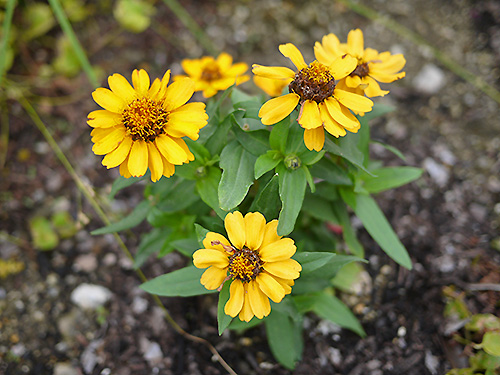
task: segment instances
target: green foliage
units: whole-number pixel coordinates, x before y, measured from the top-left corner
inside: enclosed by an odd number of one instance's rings
[[[115,5],[114,11],[114,15],[118,22],[126,29],[135,33],[139,33],[147,29],[151,22],[151,17],[155,12],[155,7],[148,2],[141,0],[118,0]]]
[[[149,293],[161,296],[172,297],[178,296],[185,297],[205,294],[214,293],[216,290],[206,290],[200,283],[200,278],[204,271],[192,266],[189,266],[157,277],[140,285],[140,288]]]

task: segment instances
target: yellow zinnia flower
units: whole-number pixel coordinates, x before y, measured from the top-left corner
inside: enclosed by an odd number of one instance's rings
[[[338,84],[338,87],[353,92],[370,97],[383,96],[390,92],[381,89],[377,82],[388,83],[405,77],[405,72],[399,72],[404,66],[406,62],[404,56],[400,54],[393,55],[388,51],[380,53],[376,50],[371,48],[364,48],[364,40],[362,31],[360,29],[350,30],[347,39],[347,43],[340,43],[337,37],[333,34],[328,34],[322,38],[322,43],[316,42],[314,49],[316,58],[323,64],[329,64],[341,55],[348,54],[357,59],[357,66],[349,75]]]
[[[278,303],[289,293],[302,268],[300,264],[290,257],[297,251],[293,240],[289,238],[281,238],[277,233],[278,220],[273,220],[266,224],[264,216],[258,212],[248,213],[244,216],[238,211],[225,215],[225,227],[230,241],[220,234],[209,231],[203,241],[204,249],[197,250],[193,255],[194,265],[199,268],[208,268],[203,274],[200,281],[208,290],[220,289],[226,280],[232,280],[230,287],[230,297],[225,306],[224,312],[231,317],[239,316],[240,320],[249,322],[254,316],[260,319],[269,314],[271,309],[269,299]]]
[[[249,80],[249,76],[244,74],[248,69],[247,63],[240,63],[232,64],[233,60],[229,54],[223,52],[215,59],[210,56],[205,56],[200,59],[184,59],[181,63],[182,67],[188,76],[196,82],[195,91],[203,91],[203,96],[207,98],[211,97],[219,91],[225,90],[234,84],[238,85]],[[184,75],[179,75],[174,77],[175,80],[182,77],[187,77]]]
[[[152,182],[158,181],[162,176],[169,177],[174,174],[175,166],[194,160],[193,155],[181,137],[187,136],[193,140],[198,139],[200,129],[206,125],[208,117],[205,111],[205,104],[200,102],[185,104],[193,96],[195,83],[187,77],[168,86],[170,70],[165,73],[162,79],[155,79],[151,85],[148,73],[142,69],[133,71],[132,76],[133,88],[121,74],[113,74],[107,78],[110,89],[98,88],[92,93],[93,100],[104,109],[91,112],[88,116],[88,124],[94,128],[91,134],[94,144],[92,151],[97,155],[105,155],[101,163],[108,168],[120,166],[120,174],[126,178],[144,176],[149,166]]]
[[[260,109],[259,115],[263,124],[270,125],[277,123],[288,116],[300,103],[301,107],[298,119],[299,124],[304,128],[304,143],[309,150],[321,151],[324,144],[324,128],[335,137],[344,136],[347,130],[357,132],[360,126],[359,120],[348,110],[367,112],[372,109],[373,102],[366,97],[340,89],[336,86],[336,82],[350,74],[356,67],[356,59],[347,55],[341,56],[326,64],[316,60],[307,65],[300,51],[293,44],[289,43],[278,46],[280,52],[291,60],[298,70],[297,72],[285,67],[265,67],[254,63],[252,71],[255,75],[273,79],[292,80],[289,86],[290,93],[267,101]]]
[[[254,75],[253,79],[254,83],[268,95],[274,97],[280,96],[284,88],[289,85],[292,79],[284,80],[276,79],[272,79],[260,76]]]

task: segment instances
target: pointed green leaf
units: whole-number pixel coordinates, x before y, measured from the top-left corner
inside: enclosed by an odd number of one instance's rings
[[[134,177],[126,178],[122,176],[119,176],[113,183],[110,194],[109,195],[109,199],[113,199],[117,192],[135,183],[143,180],[147,178],[149,179],[149,173],[148,171],[147,176],[145,175],[141,177]]]
[[[295,170],[289,170],[283,167],[279,172],[279,193],[282,206],[279,217],[279,222],[277,230],[279,235],[286,235],[293,231],[297,217],[301,209],[305,194],[306,184],[307,184],[305,172],[302,168]]]
[[[219,294],[218,307],[217,315],[218,327],[218,331],[220,336],[228,326],[232,322],[233,318],[225,314],[224,309],[225,305],[229,299],[230,295],[229,291],[230,283],[226,282],[221,290]]]
[[[206,176],[196,181],[196,188],[201,198],[208,206],[212,208],[221,219],[225,218],[226,212],[221,209],[219,205],[218,193],[218,189],[221,177],[221,172],[219,168],[215,167],[208,167]]]
[[[232,129],[239,143],[250,153],[255,156],[259,156],[266,153],[269,149],[269,144],[268,140],[269,136],[269,131],[265,130],[247,131],[242,130],[238,125],[234,125]]]
[[[161,296],[175,297],[178,296],[185,297],[213,293],[217,290],[207,290],[200,282],[201,276],[205,270],[197,268],[193,266],[189,266],[157,277],[140,285],[140,288],[149,293]]]
[[[364,183],[363,188],[370,193],[376,193],[401,186],[417,179],[422,175],[423,171],[422,169],[413,167],[386,167],[384,168],[376,169],[371,172],[376,176],[369,176],[363,177]]]
[[[345,241],[350,251],[355,255],[362,258],[364,257],[364,249],[362,245],[357,238],[355,231],[351,224],[350,218],[348,213],[346,205],[342,201],[338,200],[339,201],[334,201],[332,207],[336,217],[338,218],[339,222],[342,227],[342,234]]]
[[[169,234],[168,230],[158,228],[154,228],[151,232],[143,236],[142,236],[137,252],[134,257],[134,269],[141,267],[144,262],[148,257],[154,253],[159,252],[162,248]]]
[[[342,157],[350,162],[368,174],[373,174],[365,168],[364,164],[364,156],[362,152],[358,149],[356,145],[352,140],[348,140],[350,135],[347,136],[338,141],[339,145],[335,143],[329,138],[325,138],[325,149],[329,152]]]
[[[283,153],[285,153],[290,124],[290,116],[288,116],[276,124],[272,128],[271,133],[269,138],[269,142],[272,149],[280,151]]]
[[[210,231],[202,226],[196,223],[195,224],[195,229],[199,246],[201,247],[199,248],[204,248],[203,241],[206,237],[207,233],[211,232]]]
[[[269,221],[278,217],[278,214],[281,208],[281,202],[279,198],[279,179],[277,175],[274,175],[268,183],[260,190],[258,194],[254,200],[248,212],[253,212],[257,211],[263,214],[267,221]]]
[[[97,235],[111,233],[120,231],[134,227],[141,223],[145,219],[151,208],[150,202],[146,201],[143,201],[137,205],[131,213],[122,219],[105,227],[95,230],[90,233],[93,235]]]
[[[485,352],[491,355],[496,356],[500,356],[500,332],[498,331],[489,331],[491,332],[486,332],[483,337],[482,344],[482,346]]]
[[[255,179],[259,179],[262,175],[275,168],[283,159],[281,154],[277,154],[276,150],[270,150],[266,153],[261,155],[257,158],[254,168]]]

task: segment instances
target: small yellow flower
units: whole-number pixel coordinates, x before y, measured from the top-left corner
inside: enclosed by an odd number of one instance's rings
[[[195,91],[203,91],[203,96],[206,98],[212,97],[219,91],[225,90],[234,84],[238,85],[249,80],[249,76],[244,74],[248,69],[247,63],[240,63],[232,64],[233,60],[229,54],[223,52],[215,59],[210,56],[205,56],[200,59],[184,59],[181,64],[188,77],[195,81]],[[179,75],[174,77],[175,80],[182,77],[187,77],[184,75]]]
[[[268,95],[274,97],[280,96],[284,88],[289,85],[292,79],[285,80],[273,79],[268,78],[260,76],[254,75],[253,78],[254,83]]]
[[[369,98],[347,91],[339,89],[336,85],[337,81],[349,75],[356,67],[356,59],[348,55],[340,56],[328,64],[315,60],[307,66],[300,52],[292,43],[279,45],[280,52],[291,60],[298,70],[297,72],[285,67],[265,67],[254,63],[252,71],[255,75],[273,79],[291,80],[289,87],[290,93],[267,101],[260,109],[259,115],[263,124],[270,125],[277,123],[287,116],[300,104],[299,123],[304,129],[304,143],[309,150],[321,151],[324,144],[324,129],[335,137],[344,136],[347,130],[356,133],[361,125],[356,117],[348,110],[367,112],[372,109],[373,103]]]
[[[193,255],[194,265],[199,268],[208,268],[203,274],[200,281],[208,290],[220,289],[225,281],[232,280],[230,287],[230,297],[224,308],[224,312],[231,317],[239,316],[240,320],[249,322],[255,315],[259,320],[270,314],[271,309],[269,299],[278,303],[289,293],[302,268],[300,264],[290,257],[297,251],[293,240],[289,238],[283,238],[277,235],[278,220],[273,220],[266,224],[264,216],[258,212],[248,213],[244,216],[238,211],[226,215],[225,226],[228,235],[229,241],[221,234],[209,232],[203,241],[204,249],[197,250]]]
[[[361,29],[350,30],[347,39],[347,43],[340,43],[337,37],[333,34],[329,34],[323,37],[321,42],[316,42],[314,49],[317,59],[324,64],[329,64],[339,56],[347,54],[357,59],[357,65],[353,71],[346,77],[338,83],[337,87],[366,96],[371,97],[383,96],[390,91],[381,90],[378,82],[389,83],[405,77],[405,72],[399,72],[407,62],[402,54],[393,55],[388,51],[380,53],[376,50],[371,48],[364,48],[364,38]]]
[[[133,88],[121,74],[113,74],[107,78],[110,89],[98,88],[92,93],[95,102],[104,109],[89,113],[87,123],[94,128],[91,133],[93,145],[92,151],[97,155],[105,155],[101,163],[108,168],[120,166],[120,174],[125,178],[143,176],[149,167],[151,174],[151,179],[154,183],[163,176],[169,177],[175,173],[175,166],[195,160],[182,137],[186,136],[194,140],[198,139],[200,129],[206,125],[208,117],[205,111],[205,104],[198,102],[185,104],[193,96],[195,83],[190,79],[185,78],[167,86],[170,76],[170,69],[165,73],[162,79],[155,79],[151,85],[148,73],[142,69],[133,71],[132,76]]]

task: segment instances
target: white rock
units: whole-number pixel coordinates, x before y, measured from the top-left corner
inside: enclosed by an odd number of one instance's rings
[[[79,370],[71,365],[70,363],[57,363],[54,365],[54,369],[53,374],[56,375],[79,375],[81,374]]]
[[[141,337],[139,343],[141,351],[143,354],[144,358],[150,365],[154,365],[158,363],[162,360],[163,356],[160,345],[158,343],[150,341],[146,337]]]
[[[428,370],[434,375],[438,373],[438,371],[439,361],[437,357],[433,355],[432,354],[428,349],[425,354],[425,364]]]
[[[95,309],[105,304],[110,298],[112,294],[107,288],[97,285],[84,283],[75,288],[71,294],[71,301],[80,307],[86,309]]]
[[[134,313],[139,315],[140,314],[146,311],[148,307],[148,301],[144,298],[137,296],[135,297],[134,298],[132,304],[132,309]]]
[[[435,94],[444,86],[445,82],[445,75],[443,71],[434,64],[428,63],[430,64],[426,64],[414,78],[412,83],[415,89],[420,92],[426,94],[430,95]]]
[[[430,176],[436,183],[440,187],[444,187],[447,183],[449,179],[450,175],[449,169],[441,164],[437,163],[434,159],[430,158],[426,158],[423,163],[424,169],[428,172]]]

